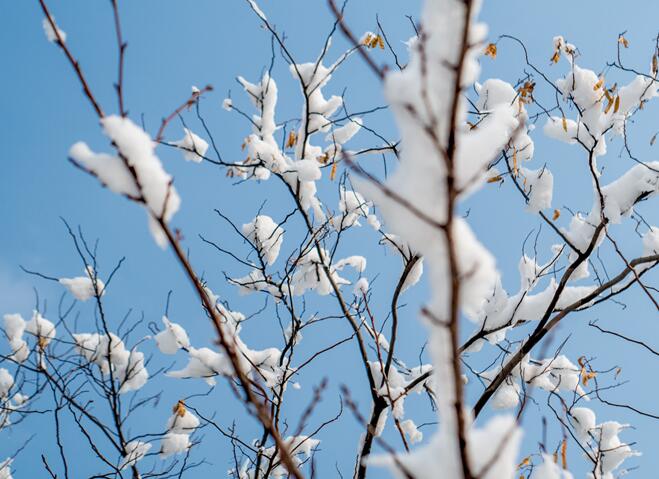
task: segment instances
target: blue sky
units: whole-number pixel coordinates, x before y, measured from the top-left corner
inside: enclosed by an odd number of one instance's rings
[[[61,52],[44,38],[38,1],[5,2],[0,17],[0,48],[5,67],[0,78],[2,169],[0,178],[0,311],[28,314],[34,305],[33,285],[54,314],[61,289],[22,274],[19,264],[57,277],[80,275],[80,263],[59,217],[82,227],[88,237],[100,239],[101,271],[109,272],[121,256],[127,259],[106,299],[112,315],[120,319],[130,307],[150,321],[160,321],[169,289],[174,290],[170,317],[188,327],[195,344],[208,345],[211,331],[173,255],[157,248],[148,233],[142,210],[110,193],[65,161],[71,144],[84,139],[94,150],[109,150],[93,113]],[[146,0],[119,3],[127,42],[125,97],[130,116],[155,134],[161,118],[189,96],[190,86],[211,84],[216,88],[201,105],[224,157],[241,160],[240,145],[250,126],[242,119],[221,109],[221,101],[230,91],[235,103],[250,111],[235,76],[257,81],[270,59],[270,40],[245,2]],[[480,19],[488,23],[492,39],[503,33],[515,35],[525,42],[533,60],[554,78],[565,72],[565,64],[549,67],[553,36],[560,34],[580,48],[582,65],[599,72],[615,55],[617,34],[628,29],[629,49],[623,53],[628,64],[647,69],[659,14],[659,3],[645,1],[601,2],[486,0]],[[239,296],[222,282],[223,273],[246,274],[236,264],[210,250],[196,237],[200,233],[239,251],[247,251],[212,211],[216,207],[240,224],[249,221],[266,198],[265,212],[280,220],[291,208],[277,185],[232,184],[216,166],[184,163],[177,152],[161,148],[160,155],[167,170],[173,174],[184,203],[173,224],[181,228],[194,265],[235,308],[252,313],[263,304],[260,298]],[[626,330],[651,339],[656,335],[656,314],[635,290],[625,297],[626,311],[615,304],[571,318],[573,323],[556,333],[556,344],[573,332],[567,351],[575,359],[584,353],[602,359],[601,366],[620,365],[631,384],[609,397],[618,398],[635,391],[634,404],[643,410],[656,412],[656,388],[646,381],[657,370],[653,358],[601,335],[594,335],[586,322],[594,318]],[[48,2],[105,111],[115,111],[116,48],[110,7],[107,1],[71,0]],[[521,208],[518,198],[507,184],[502,189],[488,188],[468,204],[472,226],[495,254],[507,285],[515,286],[522,238],[540,224],[533,215],[510,215],[506,208]],[[333,18],[323,0],[265,0],[259,3],[272,22],[286,34],[295,57],[302,62],[315,60]],[[535,132],[536,157],[530,167],[547,163],[556,177],[555,203],[581,211],[591,208],[590,182],[578,150],[542,137],[540,129]],[[404,41],[412,35],[407,13],[418,19],[419,1],[351,0],[346,13],[355,32],[375,29],[376,12],[398,52],[404,57]],[[353,112],[383,104],[379,83],[355,56],[331,81],[325,93],[340,94],[346,86],[347,107]],[[334,462],[349,476],[358,428],[347,411],[339,424],[327,429],[318,459],[324,477],[333,477]],[[14,429],[1,431],[0,459],[36,431],[40,442],[16,460],[17,478],[43,473],[35,452],[52,438],[52,423],[39,416]],[[596,408],[602,418],[634,423],[638,428],[624,435],[646,454],[635,461],[643,476],[659,466],[654,440],[656,425],[620,410]],[[346,346],[333,358],[331,370],[321,365],[307,373],[306,395],[322,376],[339,376],[366,402],[352,346]],[[483,79],[494,76],[512,82],[523,76],[524,66],[520,49],[511,42],[501,42],[497,60],[483,59]],[[414,364],[425,335],[415,318],[414,309],[427,296],[423,286],[410,294],[400,354]],[[234,416],[247,440],[259,434],[251,420],[242,415],[225,388],[219,388],[198,406],[216,411],[225,425]],[[298,117],[301,107],[299,90],[279,56],[273,73],[280,90],[277,119]],[[657,128],[656,104],[640,115],[631,132],[638,157],[649,160],[657,157],[648,142]],[[165,389],[163,401],[138,429],[162,429],[181,383],[164,378],[153,387]],[[200,454],[221,470],[229,467],[229,444],[207,428]],[[399,266],[396,258],[379,254],[366,270],[387,287]],[[602,162],[609,180],[632,165],[616,142]],[[263,317],[255,328],[246,327],[246,339],[257,347],[268,347],[273,326]],[[628,224],[614,231],[631,256],[640,252],[640,242]],[[320,422],[338,409],[338,384],[336,379],[315,419]],[[394,139],[396,129],[388,114],[374,116],[371,125]],[[541,416],[534,412],[528,415],[528,448],[534,448]],[[434,419],[424,398],[410,400],[410,411],[427,420]],[[79,305],[81,330],[93,328],[91,305]],[[320,335],[347,335],[346,324],[324,325]],[[181,125],[175,121],[166,134],[170,140],[182,137]],[[375,139],[364,134],[355,139],[355,146],[373,145]],[[330,58],[335,58],[346,44],[338,34]],[[571,462],[578,473],[585,463],[571,450]],[[291,394],[293,407],[303,407],[307,396]],[[357,251],[365,248],[356,235],[347,243]],[[70,448],[85,446],[72,430]],[[191,113],[185,118],[198,134],[201,129]],[[657,223],[656,209],[644,208],[650,222]],[[205,385],[187,381],[190,391],[205,391]],[[550,245],[552,237],[545,231],[539,247]],[[321,343],[309,339],[308,350]]]

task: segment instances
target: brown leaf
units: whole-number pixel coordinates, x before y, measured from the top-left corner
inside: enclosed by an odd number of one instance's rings
[[[332,167],[330,173],[330,180],[333,181],[335,180],[337,169],[337,162],[332,163]]]
[[[492,43],[489,43],[486,48],[484,52],[485,56],[489,56],[493,59],[495,59],[497,55],[497,48],[496,44]]]
[[[297,137],[295,132],[291,130],[288,136],[286,144],[286,148],[291,148],[295,145],[297,141]]]

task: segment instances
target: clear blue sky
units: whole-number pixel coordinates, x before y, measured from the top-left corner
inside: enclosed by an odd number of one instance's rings
[[[28,316],[35,302],[32,287],[36,285],[54,317],[61,289],[22,274],[19,264],[57,277],[81,274],[77,257],[59,217],[81,226],[89,238],[100,238],[101,274],[107,273],[121,256],[128,257],[107,297],[108,308],[117,321],[131,308],[144,314],[146,321],[160,321],[168,290],[174,290],[170,318],[186,325],[196,346],[210,345],[211,331],[174,257],[153,245],[142,210],[105,190],[66,161],[68,147],[82,139],[96,150],[108,150],[94,115],[61,52],[44,38],[38,1],[4,2],[0,9],[0,50],[4,66],[0,81],[2,168],[0,175],[0,313],[19,312]],[[130,115],[137,122],[142,114],[148,131],[155,133],[161,119],[189,95],[191,85],[211,84],[216,88],[201,105],[224,157],[233,160],[241,159],[240,145],[250,125],[221,109],[221,101],[230,90],[235,102],[250,110],[235,76],[257,81],[270,58],[270,39],[244,1],[202,1],[144,0],[119,3],[127,49],[125,96]],[[560,34],[581,49],[581,65],[600,71],[615,55],[617,34],[627,29],[630,48],[624,53],[630,66],[646,69],[659,16],[659,3],[636,0],[624,4],[608,0],[598,2],[486,0],[481,18],[490,25],[491,39],[507,32],[525,41],[534,61],[556,78],[566,66],[549,67],[553,36]],[[160,157],[173,176],[184,203],[173,223],[183,230],[193,263],[233,308],[252,313],[262,305],[260,297],[240,297],[223,282],[223,271],[240,276],[246,272],[209,249],[196,236],[201,233],[239,251],[247,251],[211,210],[217,207],[240,224],[247,222],[266,198],[265,213],[282,219],[290,207],[282,191],[273,185],[242,184],[234,187],[215,166],[184,163],[177,152],[161,148]],[[574,361],[581,354],[598,357],[601,369],[618,364],[632,383],[609,395],[614,400],[634,391],[634,406],[658,414],[657,389],[646,378],[656,376],[658,362],[624,344],[592,333],[586,322],[594,318],[652,341],[656,335],[656,314],[636,291],[625,296],[626,310],[614,305],[573,317],[569,326],[557,332],[556,343],[574,330],[567,351]],[[116,47],[109,1],[53,0],[48,3],[106,112],[116,112],[116,99],[112,85],[116,77]],[[519,199],[506,184],[501,191],[490,188],[472,200],[470,220],[484,242],[496,255],[507,286],[515,289],[522,237],[540,225],[536,217],[513,215],[504,208],[520,208]],[[286,32],[291,49],[300,62],[315,60],[333,18],[323,0],[264,0],[259,3],[273,23]],[[579,151],[544,138],[538,128],[533,168],[546,162],[556,177],[555,203],[583,211],[591,208],[590,183]],[[412,36],[406,13],[418,18],[419,1],[351,0],[346,14],[355,31],[375,30],[376,12],[399,54],[405,56],[402,41]],[[302,408],[314,383],[325,375],[335,378],[314,420],[318,423],[337,411],[339,381],[350,385],[367,415],[366,398],[352,344],[333,356],[331,369],[319,366],[308,373],[301,394],[291,393],[292,406]],[[37,449],[54,457],[52,421],[37,415],[18,427],[0,432],[0,461],[31,434],[38,433],[38,440],[16,460],[16,477],[43,477]],[[322,477],[334,477],[334,463],[349,477],[356,444],[355,420],[346,412],[340,423],[327,429],[317,458]],[[347,85],[346,100],[351,112],[383,104],[379,84],[355,56],[324,91],[338,95]],[[645,454],[631,463],[642,468],[636,477],[649,477],[659,466],[655,438],[656,424],[620,410],[597,408],[600,420],[614,419],[638,426],[623,436]],[[207,390],[203,383],[160,378],[150,391],[165,390],[162,402],[133,430],[154,432],[163,429],[171,407],[185,383],[185,393]],[[252,421],[241,414],[225,387],[219,387],[198,405],[226,426],[235,416],[244,439],[249,440],[259,434]],[[496,62],[485,58],[483,79],[494,76],[512,82],[523,76],[524,64],[519,47],[502,41]],[[423,287],[410,294],[400,355],[413,365],[425,338],[413,309],[427,296]],[[197,470],[196,478],[231,466],[228,441],[206,428],[204,445],[195,456],[213,463]],[[277,119],[298,117],[301,107],[299,90],[279,57],[274,72],[280,91]],[[640,159],[657,159],[648,142],[658,125],[656,104],[634,124],[632,134]],[[607,182],[632,164],[621,152],[620,141],[611,145],[604,160]],[[378,281],[387,286],[398,269],[397,258],[378,256],[367,268],[369,277],[381,271]],[[246,340],[256,347],[270,347],[268,318],[260,318],[258,327],[245,327]],[[87,447],[72,429],[66,445],[79,463],[81,478],[85,471]],[[630,255],[640,252],[640,242],[627,225],[614,230]],[[434,420],[424,397],[409,401],[410,417]],[[534,405],[528,419],[527,451],[534,450],[540,421]],[[92,305],[80,305],[79,330],[93,329]],[[395,138],[394,124],[387,114],[373,119],[376,128]],[[321,332],[334,338],[348,333],[347,325],[336,322]],[[576,472],[583,472],[584,461],[572,449],[570,462]],[[182,136],[180,123],[174,122],[167,135],[170,140]],[[347,45],[337,33],[332,59]],[[655,224],[659,223],[656,211],[646,207],[646,217]],[[363,135],[354,145],[373,145],[374,138]],[[540,252],[553,240],[545,230]],[[198,134],[201,128],[190,114],[186,118]],[[153,364],[168,366],[168,362],[156,357]],[[308,350],[322,343],[310,338]],[[350,240],[359,255],[360,243]],[[144,325],[139,335],[150,334]]]

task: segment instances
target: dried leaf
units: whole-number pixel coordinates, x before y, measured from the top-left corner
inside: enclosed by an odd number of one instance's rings
[[[555,64],[558,63],[558,62],[560,58],[560,50],[557,49],[554,53],[550,60],[551,62]]]
[[[620,35],[618,39],[618,43],[622,44],[625,47],[623,48],[628,48],[629,46],[629,42],[624,36]]]
[[[657,136],[659,133],[659,132],[656,132],[652,137],[650,141],[650,146],[653,146],[656,141],[657,137]]]
[[[501,175],[497,175],[490,178],[488,178],[487,183],[495,183],[503,181],[503,177]]]
[[[562,126],[565,132],[567,133],[568,130],[567,125],[567,121],[565,117],[563,115],[562,120]]]
[[[618,96],[616,96],[614,104],[614,113],[617,113],[619,109],[620,105],[620,97]]]
[[[172,412],[176,414],[180,417],[184,417],[186,413],[186,409],[185,404],[183,400],[179,400],[172,410]]]
[[[555,209],[552,216],[552,220],[555,221],[559,218],[561,214],[560,211],[561,210]]]
[[[330,180],[333,181],[335,180],[337,169],[337,162],[332,163],[332,167],[330,173]]]
[[[370,46],[371,41],[373,37],[372,34],[368,33],[364,38],[362,41],[362,44],[366,46]]]
[[[606,107],[604,111],[604,114],[608,114],[610,110],[614,103],[614,102],[611,96],[607,94],[607,98],[608,102]]]
[[[496,44],[492,43],[489,43],[486,48],[484,52],[485,56],[489,56],[493,59],[495,59],[497,55],[497,48]]]
[[[520,469],[530,464],[530,456],[527,456],[518,464],[517,469]]]
[[[295,132],[294,131],[290,131],[286,144],[286,148],[291,148],[295,145],[297,141],[297,137]]]
[[[562,468],[567,471],[567,439],[564,439],[561,446],[561,454]]]
[[[591,372],[586,372],[586,373],[582,375],[582,384],[585,386],[587,386],[588,382],[592,379],[596,377],[597,373],[593,371],[589,371]]]
[[[513,174],[516,178],[518,176],[518,172],[517,155],[517,149],[515,146],[513,149]]]
[[[593,91],[596,91],[602,87],[604,82],[604,77],[600,77],[599,79],[593,87]]]

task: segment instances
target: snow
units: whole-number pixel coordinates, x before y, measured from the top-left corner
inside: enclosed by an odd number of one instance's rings
[[[300,465],[305,461],[311,457],[312,453],[320,444],[320,440],[314,439],[305,435],[300,435],[296,436],[287,436],[284,440],[293,457],[293,461],[296,465]],[[263,450],[263,453],[266,458],[273,458],[273,461],[265,461],[261,466],[260,476],[264,476],[267,468],[267,463],[270,462],[277,465],[270,472],[272,478],[277,479],[288,477],[287,469],[282,464],[279,458],[279,453],[276,447],[272,446]]]
[[[369,214],[372,204],[365,200],[361,194],[355,191],[347,189],[342,185],[339,191],[339,210],[341,214],[336,216],[331,219],[331,223],[337,231],[343,230],[355,226],[361,226],[359,218],[368,218],[367,221],[377,221],[376,217],[372,220],[368,220],[369,216],[375,216]]]
[[[55,25],[55,29],[54,30],[48,18],[44,18],[42,22],[42,26],[45,34],[48,41],[54,43],[58,42],[57,34],[58,34],[62,42],[66,41],[67,34],[57,26],[56,22],[54,17],[50,17]]]
[[[46,319],[38,312],[34,311],[32,319],[25,324],[25,331],[37,337],[41,347],[44,347],[49,344],[51,340],[55,338],[56,334],[56,329],[53,323]]]
[[[159,333],[154,338],[160,351],[164,354],[175,354],[180,348],[187,349],[190,347],[190,342],[187,333],[183,327],[178,324],[171,322],[166,316],[162,316],[162,321],[164,325],[164,329]]]
[[[99,279],[91,266],[87,266],[85,273],[85,276],[70,278],[60,278],[59,282],[71,292],[75,298],[81,301],[86,301],[91,298],[96,296],[97,292],[100,296],[104,295],[105,291],[104,283]],[[96,282],[96,286],[94,285],[94,281]]]
[[[412,420],[408,419],[400,423],[401,428],[410,441],[410,443],[414,444],[423,440],[423,432],[419,431],[416,425]]]
[[[190,436],[199,425],[200,423],[199,419],[187,409],[182,401],[179,401],[174,408],[174,412],[168,421],[167,426],[167,434],[162,438],[160,452],[161,458],[165,458],[171,455],[185,452],[191,447]]]
[[[368,293],[369,285],[368,279],[366,278],[360,278],[355,284],[353,288],[353,293],[356,295],[360,296],[364,295]]]
[[[544,209],[550,208],[553,194],[553,175],[546,167],[539,170],[532,170],[525,168],[521,168],[520,173],[523,180],[524,188],[529,197],[527,208],[528,212],[537,213]]]
[[[326,135],[325,140],[326,141],[342,145],[348,142],[354,135],[358,133],[361,128],[363,123],[362,119],[358,117],[350,118],[350,121],[343,126],[335,129]]]
[[[596,426],[596,415],[591,409],[584,407],[575,407],[570,410],[569,413],[572,420],[572,424],[575,430],[577,437],[582,443],[586,443],[590,441],[594,430]]]
[[[85,358],[88,362],[96,364],[104,375],[108,375],[113,371],[113,378],[118,381],[120,394],[141,389],[148,380],[149,375],[145,365],[143,353],[135,350],[127,350],[123,342],[119,337],[112,333],[108,335],[101,335],[97,333],[79,333],[73,335],[78,353]]]
[[[101,124],[106,135],[112,140],[120,154],[134,170],[140,186],[140,191],[149,210],[150,225],[151,231],[158,245],[164,248],[167,244],[167,238],[152,216],[162,217],[167,223],[178,210],[180,205],[180,198],[172,183],[172,178],[164,169],[154,150],[154,144],[148,134],[128,118],[112,115],[102,119]]]
[[[125,447],[125,455],[122,459],[117,467],[121,470],[134,465],[143,458],[148,452],[151,449],[152,445],[148,443],[140,441],[132,441],[127,443]]]
[[[187,128],[184,128],[184,137],[178,141],[172,143],[182,150],[183,156],[186,161],[192,161],[196,163],[201,163],[209,147],[207,142]]]
[[[119,157],[101,153],[95,153],[83,142],[77,142],[69,149],[69,157],[75,162],[83,167],[97,177],[101,183],[115,193],[135,198],[139,196],[139,190],[133,178],[123,162]]]
[[[563,469],[557,464],[554,462],[554,458],[548,454],[542,454],[543,462],[542,464],[534,468],[533,473],[533,479],[574,479],[571,473]]]
[[[190,347],[188,352],[189,356],[189,361],[187,365],[184,369],[177,371],[171,371],[167,373],[168,376],[178,378],[201,378],[205,379],[206,383],[212,386],[216,383],[214,376],[223,374],[230,375],[233,370],[229,361],[224,355],[215,352],[206,347],[198,349]]]
[[[0,479],[13,479],[13,477],[11,473],[11,467],[10,467],[13,461],[13,459],[12,458],[8,458],[1,462],[0,463]]]
[[[9,397],[9,394],[14,384],[14,378],[8,370],[4,368],[0,368],[0,399],[5,400]]]
[[[10,358],[19,363],[23,362],[28,358],[30,351],[27,342],[22,338],[26,328],[26,322],[20,314],[5,314],[3,318],[5,334],[12,352]]]
[[[313,248],[300,257],[297,262],[297,267],[293,274],[291,282],[293,295],[302,296],[306,291],[311,290],[322,296],[326,296],[334,291],[332,284],[333,283],[339,288],[343,285],[349,285],[350,281],[340,276],[338,272],[349,266],[361,273],[365,270],[366,264],[366,259],[361,256],[353,256],[341,259],[333,265],[329,265],[329,252],[321,247],[322,262],[317,249]],[[323,264],[328,267],[332,281],[328,277]]]
[[[233,107],[232,99],[230,98],[225,98],[222,103],[222,108],[227,111],[231,111]]]
[[[163,459],[171,455],[182,453],[186,452],[191,446],[189,435],[187,434],[167,433],[163,438],[161,442],[160,457]]]
[[[260,255],[268,265],[272,265],[276,260],[279,255],[280,249],[283,241],[284,233],[283,229],[273,221],[271,217],[264,215],[258,215],[249,223],[242,225],[242,234],[255,246]]]
[[[178,406],[176,411],[169,419],[167,426],[168,431],[179,434],[190,434],[198,427],[200,423],[199,419],[184,406]]]

